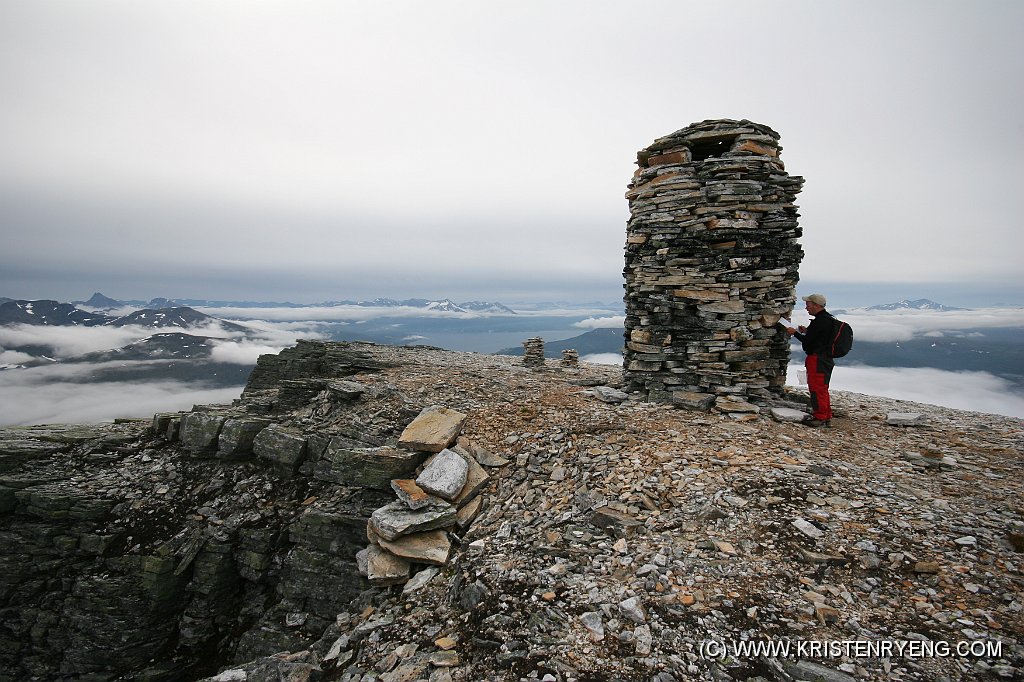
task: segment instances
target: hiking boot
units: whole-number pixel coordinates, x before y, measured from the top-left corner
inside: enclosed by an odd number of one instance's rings
[[[805,425],[814,428],[822,427],[823,428],[831,428],[830,420],[821,420],[813,418],[801,422]]]

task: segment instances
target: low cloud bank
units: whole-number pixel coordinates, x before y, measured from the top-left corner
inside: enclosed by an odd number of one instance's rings
[[[886,397],[971,411],[997,414],[1024,418],[1024,395],[1017,391],[1011,382],[986,372],[950,371],[928,368],[885,368],[866,366],[836,367],[831,382],[832,389]],[[791,362],[786,381],[791,385],[799,385],[795,374],[801,366]]]
[[[54,357],[67,358],[91,352],[111,349],[124,346],[154,334],[154,329],[132,326],[114,327],[51,326],[20,324],[0,327],[0,345],[5,347],[33,345],[50,348]]]
[[[271,346],[259,342],[247,341],[212,341],[211,359],[217,362],[245,365],[254,365],[260,355],[280,353],[284,346]]]
[[[887,342],[908,341],[917,336],[955,335],[957,331],[972,329],[1024,327],[1024,308],[987,308],[983,309],[944,312],[925,310],[872,311],[861,309],[854,309],[836,315],[841,319],[848,322],[855,331],[855,339],[872,342]],[[806,313],[794,313],[794,323],[808,324]]]
[[[215,404],[228,403],[241,395],[241,387],[206,389],[179,382],[149,382],[145,383],[111,382],[87,384],[56,383],[44,385],[25,385],[17,382],[0,386],[0,401],[5,407],[0,414],[0,426],[24,425],[54,423],[93,423],[128,417],[150,417],[157,412],[187,410],[196,404]]]
[[[624,328],[625,316],[621,316],[598,317],[591,317],[580,321],[573,324],[574,327],[586,329],[619,328]]]
[[[35,358],[29,354],[17,351],[4,350],[0,347],[0,366],[9,365],[16,365],[30,361]]]
[[[596,353],[586,355],[579,357],[582,361],[596,364],[615,365],[621,366],[623,362],[623,355],[619,353]]]

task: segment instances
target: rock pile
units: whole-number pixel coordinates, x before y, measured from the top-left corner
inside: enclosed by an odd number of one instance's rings
[[[454,445],[468,417],[457,411],[433,405],[425,410],[405,428],[398,445],[433,454],[415,479],[393,479],[391,486],[400,499],[374,511],[368,522],[367,535],[371,544],[357,555],[358,570],[371,584],[384,586],[405,583],[410,579],[413,565],[439,566],[446,564],[452,551],[450,532],[464,533],[481,509],[481,501],[477,496],[490,479],[472,453],[473,445],[467,440]],[[426,580],[437,572],[431,571]]]
[[[543,367],[545,363],[544,346],[544,340],[540,337],[533,337],[523,342],[524,351],[523,358],[523,364],[528,367]]]
[[[579,353],[574,349],[566,349],[562,351],[561,366],[565,368],[577,368],[579,365]]]
[[[780,155],[779,136],[772,128],[745,120],[709,120],[686,127],[658,140],[637,154],[637,168],[626,195],[630,205],[625,258],[625,369],[630,390],[642,390],[650,400],[706,409],[711,403],[702,396],[738,395],[756,400],[781,395],[789,353],[788,338],[776,328],[777,321],[793,308],[802,250],[797,241],[801,233],[795,199],[804,179],[786,174]]]

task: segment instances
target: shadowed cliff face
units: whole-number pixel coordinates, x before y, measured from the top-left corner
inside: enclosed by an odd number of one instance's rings
[[[224,671],[219,679],[356,679],[514,680],[531,675],[566,680],[750,678],[785,679],[825,672],[833,679],[885,679],[889,673],[878,658],[817,660],[733,658],[731,663],[701,658],[699,644],[708,638],[984,640],[1004,645],[999,655],[888,662],[905,679],[975,679],[1015,673],[1021,666],[1022,434],[1020,421],[837,392],[835,429],[820,432],[772,418],[769,407],[722,403],[714,412],[692,412],[651,404],[620,393],[620,370],[602,366],[524,368],[518,358],[364,344],[302,343],[276,356],[263,356],[239,402],[112,425],[35,427],[0,431],[0,679],[194,679]],[[396,447],[404,428],[432,404],[466,415],[458,446],[488,469],[475,521],[445,530],[453,550],[442,567],[412,561],[404,588],[361,577],[355,555],[366,551],[370,515],[397,500],[390,479],[418,477],[402,457],[373,457]],[[776,405],[800,409],[799,392]],[[888,412],[920,414],[896,419],[887,425]]]

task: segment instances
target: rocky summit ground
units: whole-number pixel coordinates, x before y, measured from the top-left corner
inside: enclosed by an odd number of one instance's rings
[[[1,432],[2,573],[4,679],[288,680],[411,681],[954,680],[1020,679],[1024,673],[1024,426],[1022,420],[833,391],[837,416],[829,430],[774,419],[771,408],[723,400],[730,413],[686,411],[621,393],[621,369],[602,365],[524,367],[520,358],[368,344],[305,343],[261,361],[239,403],[231,407],[199,406],[186,415],[101,427],[39,427]],[[408,424],[429,405],[466,414],[456,450],[472,455],[489,473],[476,520],[449,533],[454,549],[444,566],[413,565],[409,582],[373,585],[356,574],[356,552],[365,546],[368,511],[396,499],[390,490],[343,485],[353,472],[331,468],[325,433],[356,454],[394,445]],[[241,454],[237,419],[206,447],[207,424],[223,422],[226,414],[273,422],[265,457]],[[325,452],[316,463],[290,459],[293,444],[311,450]],[[775,406],[801,408],[807,394],[794,389]]]
[[[492,469],[482,511],[446,567],[429,570],[406,586],[370,589],[310,648],[277,656],[275,671],[352,681],[449,680],[929,680],[1020,679],[1024,671],[1024,495],[1024,429],[1018,419],[834,391],[836,417],[830,430],[773,420],[766,406],[756,415],[691,412],[633,399],[606,403],[592,385],[616,386],[620,370],[601,366],[523,368],[518,359],[425,349],[371,347],[371,353],[392,367],[366,381],[387,383],[418,402],[441,405],[468,413],[462,443],[509,461]],[[269,669],[264,663],[225,670],[216,680],[255,678]],[[917,426],[895,426],[886,422],[890,412],[919,414]],[[741,641],[790,649],[739,651]],[[806,398],[798,389],[788,396],[790,407]]]

